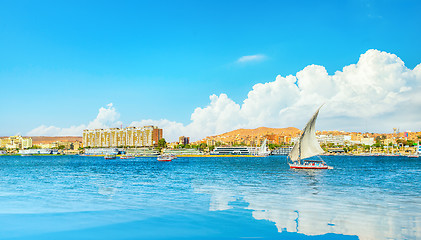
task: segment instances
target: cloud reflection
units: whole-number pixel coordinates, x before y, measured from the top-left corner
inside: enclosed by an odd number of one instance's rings
[[[344,187],[342,192],[341,187],[331,188],[325,184],[326,179],[325,172],[297,172],[291,170],[276,176],[277,180],[264,181],[260,184],[255,178],[268,178],[264,174],[244,177],[242,181],[215,181],[208,178],[198,179],[193,182],[194,192],[211,194],[209,211],[221,211],[231,209],[230,205],[240,199],[248,203],[247,209],[252,210],[252,216],[257,220],[268,220],[275,224],[279,232],[295,232],[307,235],[321,235],[329,233],[348,235],[356,235],[361,239],[413,239],[421,237],[420,217],[415,214],[420,208],[413,209],[414,205],[412,202],[407,207],[396,204],[399,199],[387,193],[376,196],[361,195],[348,190]],[[228,175],[224,177],[225,172],[220,172],[217,179],[231,179]]]

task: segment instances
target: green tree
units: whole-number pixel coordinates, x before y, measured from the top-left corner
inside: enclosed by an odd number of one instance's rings
[[[158,148],[162,148],[160,149],[165,148],[167,147],[167,143],[165,139],[163,138],[162,138],[158,140]]]
[[[201,143],[198,147],[203,150],[204,149],[206,149],[208,147],[206,143]]]
[[[271,143],[269,144],[268,145],[269,149],[272,150],[280,147],[281,145]]]

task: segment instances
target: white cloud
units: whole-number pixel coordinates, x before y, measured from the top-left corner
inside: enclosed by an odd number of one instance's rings
[[[236,60],[238,61],[235,62],[240,63],[253,62],[260,61],[264,60],[266,57],[265,55],[261,54],[255,54],[257,55],[253,55],[243,56]]]
[[[326,103],[321,111],[318,129],[332,129],[356,131],[390,132],[393,127],[418,130],[421,122],[421,64],[411,70],[406,67],[401,59],[392,54],[375,50],[369,50],[361,55],[358,62],[344,67],[342,71],[338,71],[333,75],[329,75],[323,66],[311,65],[306,67],[294,76],[277,76],[274,82],[256,84],[241,105],[234,102],[225,93],[218,96],[212,94],[210,104],[204,108],[197,108],[191,116],[192,123],[183,127],[185,133],[195,139],[199,139],[209,135],[218,134],[238,128],[251,128],[263,126],[274,127],[287,127],[291,126],[302,128],[305,123],[315,110],[321,103]]]
[[[87,125],[83,124],[77,126],[73,126],[66,128],[62,128],[54,126],[48,126],[42,125],[32,130],[27,133],[28,136],[81,136],[84,129],[90,129],[103,128],[116,127],[122,124],[119,120],[120,114],[116,110],[112,103],[107,105],[107,108],[101,107],[96,118]]]
[[[112,103],[111,103],[107,105],[107,108],[101,107],[96,118],[88,124],[87,129],[95,129],[102,128],[117,127],[121,125],[122,123],[118,120],[120,117],[120,115],[116,110]]]
[[[369,50],[361,55],[358,62],[345,67],[333,75],[329,75],[323,66],[309,65],[295,75],[277,76],[275,80],[271,82],[256,84],[241,105],[237,103],[224,94],[210,96],[209,106],[196,108],[191,115],[191,121],[188,125],[164,119],[158,120],[145,120],[133,122],[130,126],[156,125],[164,129],[164,137],[170,141],[174,141],[181,135],[190,136],[193,141],[208,136],[222,133],[239,128],[253,128],[262,126],[273,127],[287,127],[291,126],[302,128],[315,109],[323,103],[325,104],[320,113],[317,128],[327,130],[332,129],[352,131],[390,132],[393,127],[404,129],[421,130],[421,77],[421,63],[412,70],[407,68],[402,60],[396,55],[376,50]],[[87,124],[87,128],[103,128],[120,125],[118,114],[112,104],[105,108],[101,108],[96,119]],[[31,131],[28,135],[81,135],[84,125],[67,128],[41,126]]]

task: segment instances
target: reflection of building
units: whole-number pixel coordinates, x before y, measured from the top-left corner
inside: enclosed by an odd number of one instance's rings
[[[162,130],[155,126],[146,126],[142,127],[129,127],[121,129],[121,128],[100,129],[88,130],[83,130],[83,146],[87,147],[147,147],[154,146],[158,144],[158,140],[162,138]]]

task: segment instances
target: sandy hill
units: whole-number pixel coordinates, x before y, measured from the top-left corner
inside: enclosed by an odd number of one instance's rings
[[[212,137],[227,137],[240,136],[240,137],[244,136],[249,136],[249,137],[269,135],[273,134],[287,136],[295,136],[300,133],[300,130],[294,127],[282,128],[278,128],[258,127],[260,128],[252,129],[239,129],[235,130],[215,136]]]
[[[74,136],[53,137],[41,136],[31,136],[32,140],[32,142],[34,145],[42,143],[46,144],[49,143],[58,142],[56,141],[65,142],[69,142],[82,141],[82,137]]]

